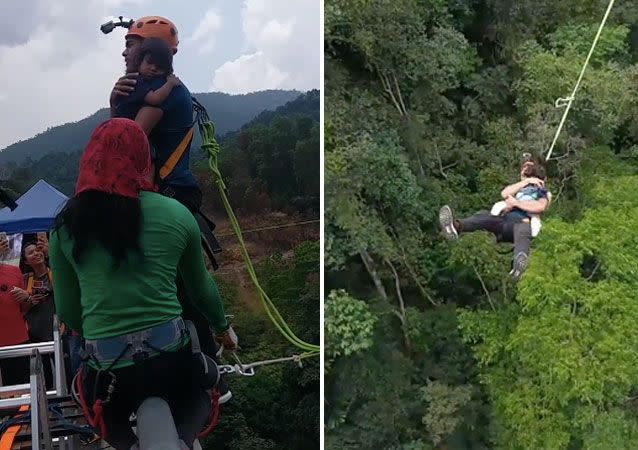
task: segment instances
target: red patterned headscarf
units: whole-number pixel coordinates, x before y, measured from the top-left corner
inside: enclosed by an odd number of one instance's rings
[[[79,173],[76,185],[76,195],[89,190],[93,190],[137,199],[140,190],[155,190],[147,179],[151,170],[151,160],[149,142],[144,132],[137,123],[131,120],[122,118],[113,118],[102,123],[93,132],[80,160]]]

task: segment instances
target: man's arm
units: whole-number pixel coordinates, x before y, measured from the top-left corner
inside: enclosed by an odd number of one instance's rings
[[[226,318],[221,297],[216,284],[206,268],[202,253],[200,230],[194,217],[184,209],[184,218],[182,223],[187,231],[187,244],[180,259],[178,270],[183,279],[186,292],[193,303],[205,316],[216,333],[222,332],[228,329],[230,325]]]
[[[532,177],[530,178],[526,178],[516,183],[507,186],[501,191],[501,195],[503,199],[507,199],[509,197],[514,197],[519,190],[523,189],[526,185],[532,184],[542,188],[545,182],[537,178]]]
[[[138,73],[136,72],[134,73],[127,73],[122,77],[118,79],[111,92],[110,97],[110,107],[111,117],[115,117],[116,111],[116,101],[118,97],[123,96],[128,96],[134,91],[137,80]]]
[[[144,131],[148,136],[163,116],[163,111],[160,107],[143,106],[138,112],[135,119],[137,123]]]
[[[515,208],[526,212],[532,214],[540,214],[544,212],[548,205],[548,201],[546,197],[538,200],[530,201],[519,201],[513,198],[514,197],[509,197],[506,201],[507,205],[510,209]]]
[[[516,183],[507,186],[501,191],[501,195],[503,199],[507,199],[508,197],[512,197],[516,195],[516,193],[524,187],[525,187],[527,183],[523,180]]]

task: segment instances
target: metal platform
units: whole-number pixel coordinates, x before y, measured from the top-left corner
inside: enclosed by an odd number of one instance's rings
[[[15,417],[22,405],[29,405],[30,422],[20,424],[20,429],[13,438],[14,449],[63,450],[73,450],[81,447],[77,431],[68,429],[68,423],[79,426],[85,425],[84,416],[69,394],[68,390],[62,343],[57,318],[54,318],[54,340],[49,342],[0,347],[0,359],[29,356],[30,360],[30,370],[29,383],[13,385],[2,385],[0,377],[0,416]],[[42,359],[42,355],[53,355],[53,370],[55,389],[46,391],[45,380]],[[104,447],[82,446],[87,449]],[[55,408],[56,413],[51,412],[51,408]]]

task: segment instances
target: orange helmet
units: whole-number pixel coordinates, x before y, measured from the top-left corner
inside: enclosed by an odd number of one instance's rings
[[[179,42],[178,37],[178,32],[176,27],[172,22],[165,18],[158,16],[147,16],[138,19],[131,25],[125,37],[136,36],[143,38],[158,38],[165,42],[176,54],[177,48]]]

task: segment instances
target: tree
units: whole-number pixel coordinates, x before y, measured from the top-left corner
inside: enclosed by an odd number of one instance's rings
[[[518,285],[510,281],[511,248],[486,233],[466,235],[450,245],[439,236],[437,211],[444,204],[450,204],[459,217],[492,207],[503,187],[517,180],[522,152],[545,153],[564,110],[554,108],[555,99],[569,95],[581,69],[607,2],[491,1],[384,1],[330,0],[325,8],[325,235],[327,350],[333,354],[326,376],[326,448],[453,449],[555,449],[632,448],[637,423],[632,388],[635,383],[633,356],[628,354],[635,336],[632,329],[635,277],[633,244],[635,175],[638,150],[635,19],[638,13],[636,5],[626,4],[614,9],[594,54],[550,162],[548,185],[554,196],[540,236],[533,244],[530,268]]]

